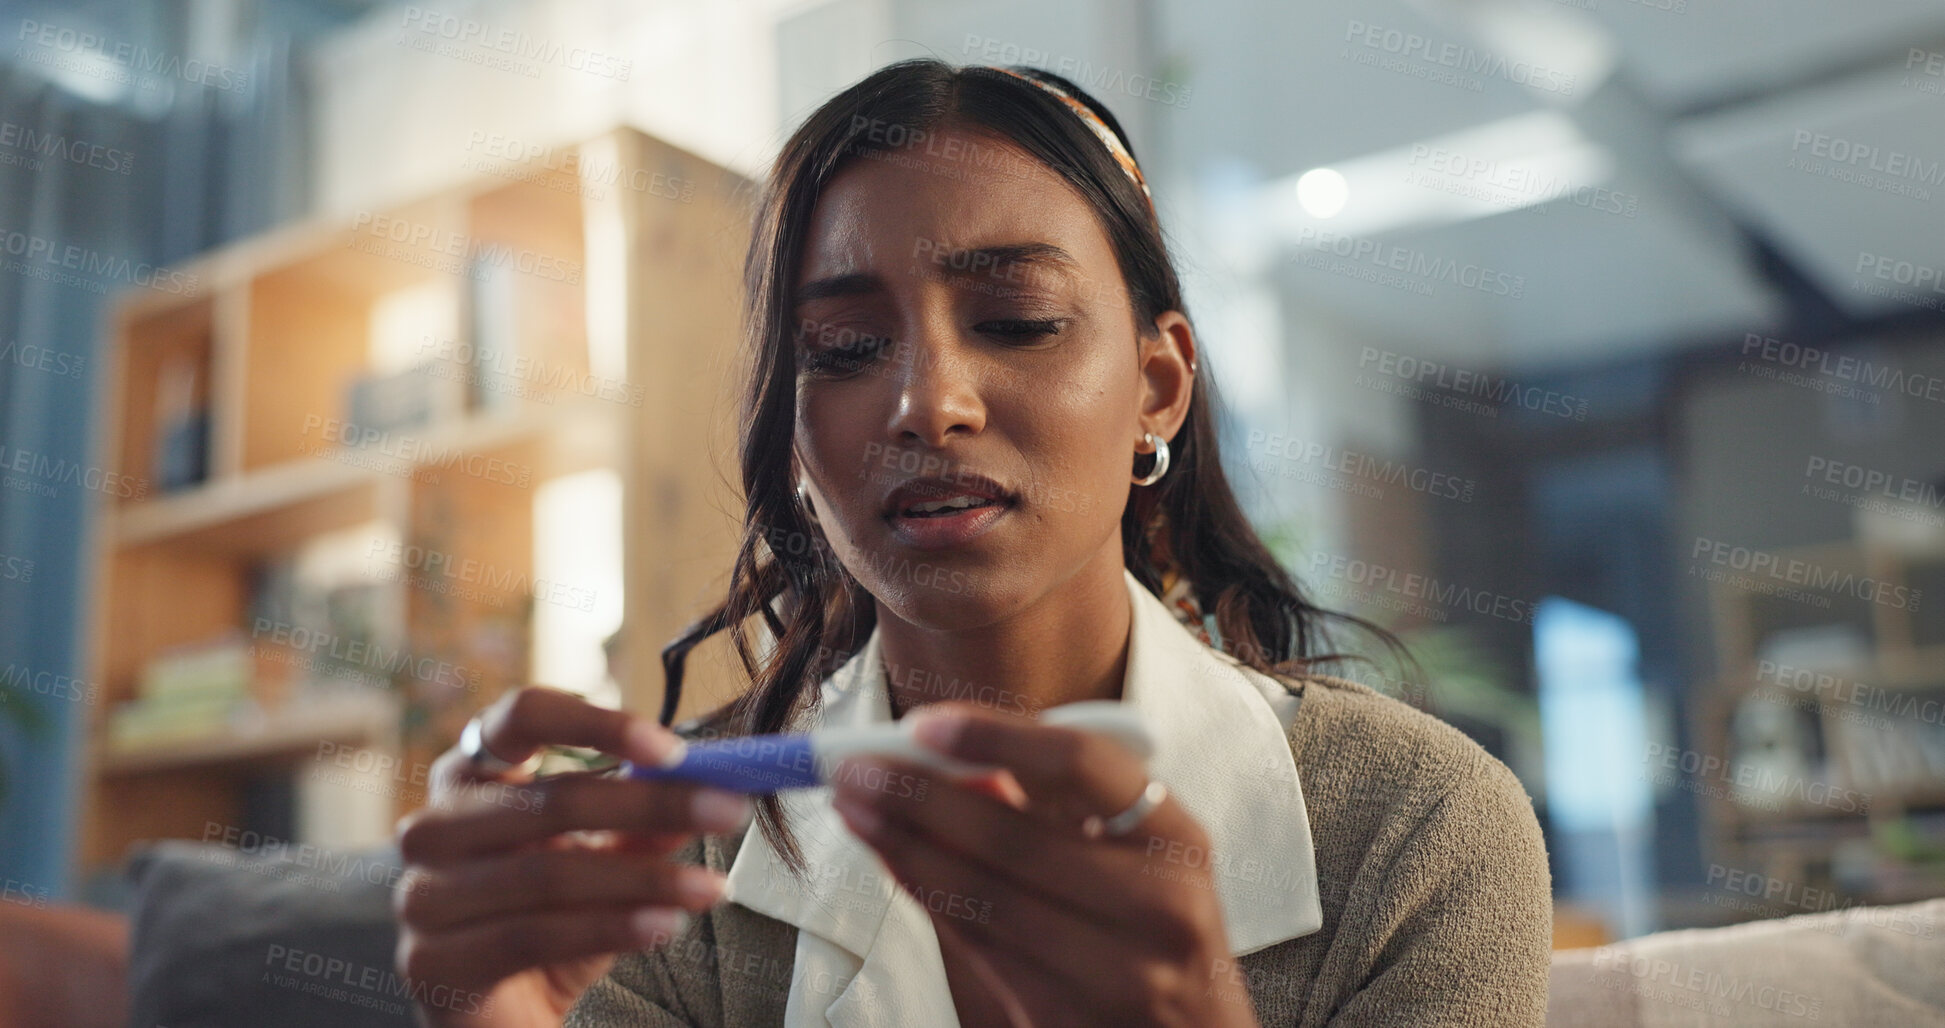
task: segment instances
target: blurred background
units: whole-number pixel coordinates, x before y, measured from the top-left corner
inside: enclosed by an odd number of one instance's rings
[[[348,852],[385,841],[467,716],[515,684],[538,680],[653,713],[662,693],[658,648],[720,590],[734,539],[734,387],[739,263],[754,183],[799,118],[879,65],[913,56],[1039,66],[1072,78],[1111,108],[1135,140],[1227,408],[1228,469],[1267,539],[1320,603],[1368,615],[1406,637],[1425,673],[1381,665],[1349,673],[1457,725],[1510,765],[1533,796],[1554,859],[1558,946],[1584,946],[1663,930],[1945,895],[1945,5],[1935,0],[1496,0],[949,2],[898,0],[390,4],[360,0],[192,0],[135,4],[12,0],[0,21],[0,874],[10,904],[126,906],[122,866],[135,842],[178,837],[254,852]],[[682,713],[704,710],[734,688],[721,651],[708,651]]]

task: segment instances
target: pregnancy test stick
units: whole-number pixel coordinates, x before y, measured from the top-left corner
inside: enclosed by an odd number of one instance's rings
[[[911,735],[912,721],[908,719],[853,727],[822,728],[808,733],[757,735],[686,744],[672,765],[655,767],[624,763],[621,771],[629,777],[646,780],[675,779],[743,793],[765,793],[824,785],[836,764],[845,757],[860,755],[888,756],[955,773],[989,769],[949,758],[917,742]],[[1135,710],[1118,701],[1084,701],[1044,710],[1039,720],[1044,724],[1095,732],[1115,739],[1145,762],[1155,749],[1151,734]]]

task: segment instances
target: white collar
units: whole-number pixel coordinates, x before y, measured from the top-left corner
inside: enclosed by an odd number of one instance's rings
[[[1311,834],[1287,730],[1295,705],[1279,684],[1202,643],[1125,568],[1132,613],[1123,700],[1140,711],[1158,742],[1148,768],[1203,825],[1215,856],[1185,854],[1190,863],[1211,864],[1233,956],[1316,932],[1322,926]],[[923,909],[895,885],[872,851],[850,834],[830,805],[831,789],[826,787],[783,794],[790,823],[809,870],[802,882],[790,874],[766,838],[752,827],[728,873],[732,901],[799,928],[798,964],[793,975],[789,1025],[955,1024],[956,1018],[932,926]],[[822,684],[818,727],[891,721],[890,699],[876,631],[858,652]]]

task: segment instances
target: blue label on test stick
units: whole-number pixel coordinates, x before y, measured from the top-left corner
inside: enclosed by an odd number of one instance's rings
[[[823,784],[810,736],[801,734],[755,735],[689,745],[682,760],[672,768],[644,767],[629,763],[624,772],[637,779],[676,779],[743,793],[768,793],[788,789],[813,787]]]

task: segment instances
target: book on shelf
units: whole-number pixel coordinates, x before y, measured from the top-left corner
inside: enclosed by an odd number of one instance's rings
[[[228,730],[238,717],[250,715],[256,708],[249,688],[255,666],[251,650],[239,633],[229,632],[207,641],[174,648],[146,662],[139,678],[136,698],[110,712],[108,738],[116,748],[134,748],[218,734]]]
[[[206,406],[199,398],[201,370],[199,359],[173,354],[163,364],[159,372],[154,401],[155,439],[151,470],[160,492],[173,492],[199,484],[206,478],[209,418]]]

